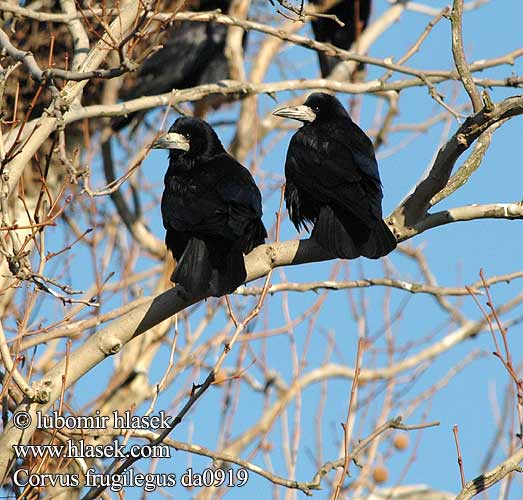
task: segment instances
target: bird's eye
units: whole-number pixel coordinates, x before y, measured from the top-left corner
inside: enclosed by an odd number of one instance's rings
[[[317,106],[316,105],[313,109],[314,112],[317,113],[320,111],[319,107]]]
[[[189,139],[190,138],[190,134],[188,133],[187,133],[183,135],[186,137],[184,138]]]

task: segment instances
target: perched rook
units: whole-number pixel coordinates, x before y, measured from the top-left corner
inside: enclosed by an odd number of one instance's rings
[[[228,29],[227,25],[211,22],[197,22],[184,21],[173,23],[163,47],[146,59],[140,67],[131,86],[123,86],[119,96],[124,100],[170,92],[174,89],[183,89],[205,84],[213,83],[230,78],[229,64],[225,52]],[[231,5],[231,0],[192,0],[185,4],[186,9],[198,12],[220,9],[226,15]],[[206,97],[196,105],[195,112],[203,117],[208,108],[216,108],[227,100],[221,96]],[[114,120],[113,129],[119,130],[126,126],[137,117],[143,117],[144,112],[137,112]],[[244,37],[244,50],[246,43],[246,37]]]
[[[388,254],[396,247],[396,239],[382,218],[382,188],[372,142],[362,130],[353,122],[340,102],[333,96],[323,93],[313,93],[302,106],[276,109],[274,115],[301,121],[304,125],[293,135],[288,149],[285,167],[286,183],[285,199],[290,218],[298,231],[302,228],[309,230],[308,223],[314,224],[311,237],[327,251],[340,258],[351,259],[361,256],[376,259]]]
[[[329,43],[343,50],[349,50],[359,35],[367,25],[371,9],[371,0],[341,0],[334,4],[331,8],[325,11],[325,14],[336,15],[340,21],[344,22],[344,26],[340,26],[333,18],[321,17],[313,18],[312,23],[313,32],[316,40],[325,43]],[[318,52],[319,59],[322,77],[327,77],[332,71],[340,59],[333,56],[329,56],[322,52]],[[313,4],[321,5],[323,0],[311,0]]]
[[[261,194],[248,170],[226,152],[212,127],[203,120],[184,117],[176,120],[168,133],[158,139],[152,147],[169,149],[169,166],[164,179],[165,185],[161,205],[163,223],[166,230],[166,244],[176,260],[177,264],[171,279],[193,295],[212,295],[217,297],[232,292],[246,280],[244,255],[265,241],[267,234],[261,219],[262,213]]]

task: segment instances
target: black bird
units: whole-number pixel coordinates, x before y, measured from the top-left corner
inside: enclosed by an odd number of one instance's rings
[[[136,78],[131,86],[120,91],[120,97],[124,100],[169,92],[173,89],[183,89],[209,83],[213,83],[230,78],[229,65],[224,52],[227,38],[228,26],[211,22],[195,22],[183,21],[174,23],[168,36],[162,48],[146,59],[139,69]],[[194,12],[220,9],[224,13],[228,13],[232,0],[200,0],[189,5]],[[225,99],[218,97],[206,99],[197,110],[202,115],[209,106],[218,107]],[[119,130],[126,126],[133,120],[137,113],[132,113],[125,117],[117,119],[113,122],[113,129]],[[244,36],[244,49],[247,42]]]
[[[360,256],[376,259],[390,253],[396,246],[396,239],[382,218],[382,188],[372,142],[362,130],[353,122],[340,102],[333,96],[323,93],[312,93],[302,106],[276,109],[273,115],[298,120],[305,124],[293,135],[288,149],[285,167],[286,183],[285,199],[290,218],[298,231],[303,227],[308,230],[308,223],[314,224],[311,237],[323,248],[339,258],[351,259]]]
[[[164,179],[165,185],[161,205],[163,223],[166,230],[166,244],[178,263],[170,280],[179,284],[192,295],[212,295],[217,297],[232,292],[246,280],[246,273],[243,256],[264,242],[267,234],[261,219],[262,213],[261,194],[248,170],[226,152],[213,128],[206,122],[196,118],[182,117],[175,121],[168,133],[158,139],[152,147],[169,149],[169,165]]]
[[[312,18],[312,26],[315,38],[318,42],[329,43],[341,49],[349,50],[356,39],[358,34],[362,32],[367,25],[371,10],[371,0],[341,0],[325,12],[325,14],[335,15],[346,25],[342,27],[332,19],[321,17]],[[328,56],[324,53],[318,52],[319,59],[322,77],[327,77],[332,71],[340,59],[332,56]],[[323,0],[311,0],[312,4],[321,5]],[[359,17],[360,31],[356,28]]]

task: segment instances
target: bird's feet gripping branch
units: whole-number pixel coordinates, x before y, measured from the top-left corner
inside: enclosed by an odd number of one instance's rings
[[[339,258],[352,259],[361,256],[376,259],[386,255],[396,248],[397,241],[382,217],[382,186],[372,143],[368,136],[354,123],[338,99],[326,93],[312,93],[302,106],[276,109],[273,114],[280,117],[294,119],[304,124],[292,137],[288,148],[285,166],[286,184],[285,199],[290,218],[297,230],[313,225],[311,237],[328,252]]]
[[[264,243],[267,233],[262,221],[262,200],[260,192],[248,170],[226,152],[213,128],[207,122],[195,118],[183,117],[176,120],[168,132],[155,142],[154,148],[169,149],[169,165],[164,179],[165,185],[161,205],[163,223],[166,230],[166,244],[178,263],[170,280],[181,285],[188,292],[196,296],[212,295],[218,297],[232,292],[246,280],[244,256],[257,246]]]

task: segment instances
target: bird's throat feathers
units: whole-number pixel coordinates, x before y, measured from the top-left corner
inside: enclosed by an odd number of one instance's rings
[[[168,168],[167,175],[171,174],[171,175],[177,172],[188,171],[192,170],[195,166],[196,159],[187,152],[180,150],[169,150],[169,164]]]
[[[167,175],[173,175],[177,173],[188,172],[200,168],[216,155],[225,152],[220,142],[218,146],[211,148],[203,153],[199,152],[195,152],[178,150],[169,150],[169,166],[167,171]]]

